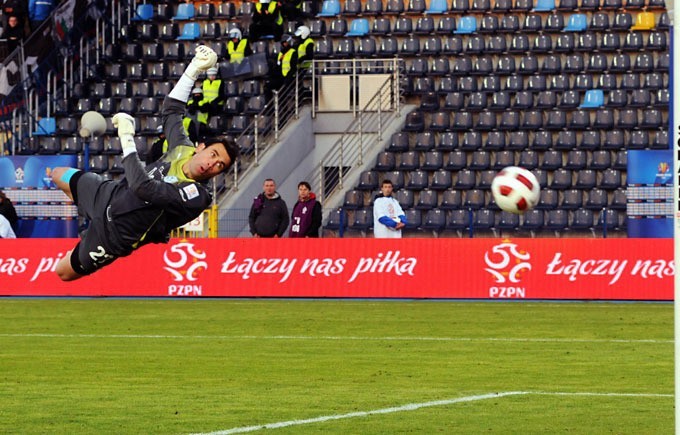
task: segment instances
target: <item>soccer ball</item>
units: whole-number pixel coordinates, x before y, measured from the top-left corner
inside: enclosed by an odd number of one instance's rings
[[[517,214],[523,213],[531,209],[537,205],[540,197],[540,186],[538,180],[530,171],[520,167],[510,166],[503,169],[494,177],[491,187],[492,194],[496,203],[502,210]]]

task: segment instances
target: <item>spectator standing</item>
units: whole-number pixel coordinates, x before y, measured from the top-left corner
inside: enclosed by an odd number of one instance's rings
[[[227,53],[226,57],[230,63],[240,64],[244,58],[252,54],[253,53],[247,38],[243,38],[241,30],[237,28],[233,28],[228,32]]]
[[[29,20],[30,28],[32,32],[36,30],[44,20],[48,18],[54,8],[55,4],[55,0],[29,0],[28,5],[28,16]]]
[[[374,238],[401,238],[403,229],[407,222],[406,217],[398,201],[392,196],[393,190],[393,184],[389,179],[384,179],[381,185],[381,193],[376,198],[374,202],[373,214],[374,218]]]
[[[276,42],[280,40],[283,33],[283,20],[279,3],[275,1],[267,0],[260,0],[255,5],[252,20],[249,29],[249,35],[252,40],[256,41],[267,35],[272,35]]]
[[[302,0],[281,0],[281,11],[283,18],[287,21],[292,22],[296,22],[302,24],[304,21],[304,15],[302,11]]]
[[[18,216],[14,207],[11,201],[6,195],[3,191],[0,191],[0,215],[4,216],[7,220],[11,226],[14,231],[18,231]]]
[[[8,54],[11,53],[19,46],[25,35],[24,30],[24,26],[16,15],[11,15],[8,19],[7,25],[4,29],[2,35],[0,39],[7,39]]]
[[[225,90],[226,85],[222,79],[218,78],[218,69],[214,67],[207,70],[207,78],[202,82],[203,96],[204,100],[207,101],[207,109],[210,117],[222,114],[223,110]]]
[[[0,239],[12,239],[16,238],[16,236],[8,220],[2,215],[0,215]]]
[[[276,182],[272,179],[265,179],[262,192],[254,199],[249,215],[249,225],[251,234],[255,237],[268,238],[279,238],[283,236],[288,227],[289,221],[287,205],[276,190]]]
[[[282,36],[281,41],[281,50],[278,55],[276,65],[272,68],[269,79],[268,90],[277,90],[283,87],[295,79],[297,68],[297,52],[294,45],[294,38],[290,35],[287,34]]]
[[[314,49],[315,45],[314,40],[310,37],[311,31],[308,26],[298,26],[294,35],[298,39],[297,46],[297,50],[298,64],[299,68],[310,68],[314,57]]]
[[[208,125],[210,114],[210,102],[205,98],[203,89],[197,86],[192,89],[191,94],[191,99],[188,101],[187,106],[188,117],[196,122],[198,129],[198,136],[203,136],[207,134],[208,130]],[[185,129],[189,129],[185,120]]]
[[[316,200],[315,194],[311,191],[311,187],[309,183],[305,181],[301,181],[298,185],[298,199],[293,208],[291,219],[291,225],[289,233],[289,237],[294,238],[302,238],[306,237],[315,238],[319,238],[319,231],[322,221],[322,210],[321,203]]]
[[[19,23],[23,31],[23,29],[26,18],[26,0],[4,0],[2,4],[2,9],[4,20],[3,25],[6,27],[9,17],[13,16],[17,17]]]

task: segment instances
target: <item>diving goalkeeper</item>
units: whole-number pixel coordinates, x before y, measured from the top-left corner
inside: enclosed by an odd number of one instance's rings
[[[148,243],[167,243],[170,231],[198,217],[212,203],[212,197],[204,182],[229,168],[238,157],[239,148],[231,137],[210,138],[195,146],[188,138],[182,123],[187,102],[195,82],[200,74],[217,63],[217,54],[207,46],[197,46],[195,55],[176,85],[165,99],[162,108],[163,126],[168,142],[168,152],[157,161],[144,167],[138,157],[134,140],[135,120],[130,114],[119,113],[112,119],[122,143],[125,177],[118,181],[107,180],[96,174],[72,168],[54,168],[52,179],[76,204],[80,215],[89,219],[90,224],[78,244],[56,265],[56,273],[63,281],[72,281],[92,273]]]

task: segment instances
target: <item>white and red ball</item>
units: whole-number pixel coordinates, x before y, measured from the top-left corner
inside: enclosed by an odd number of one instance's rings
[[[494,177],[491,187],[492,194],[496,203],[502,210],[517,214],[523,213],[535,207],[540,199],[540,185],[535,175],[528,170],[520,167],[510,166],[503,169]]]

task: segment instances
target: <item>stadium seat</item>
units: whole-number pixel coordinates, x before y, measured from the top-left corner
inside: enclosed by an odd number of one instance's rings
[[[536,205],[536,209],[543,210],[549,210],[557,208],[559,201],[559,193],[556,189],[546,188],[545,189],[541,189],[538,203]]]
[[[576,148],[576,132],[572,130],[566,130],[564,131],[559,131],[556,139],[554,143],[554,149],[567,151]]]
[[[339,0],[323,0],[322,4],[321,11],[317,16],[322,17],[333,17],[339,15],[341,12],[341,5]]]
[[[348,227],[353,230],[363,231],[367,231],[373,227],[373,213],[372,208],[366,208],[353,211],[354,219]]]
[[[138,4],[135,10],[135,13],[131,19],[133,21],[150,21],[154,19],[154,4]]]
[[[458,134],[453,132],[443,132],[439,134],[439,138],[435,146],[438,151],[452,151],[458,148],[459,141],[458,140]]]
[[[447,170],[443,169],[434,172],[430,184],[430,188],[436,190],[444,190],[448,189],[452,187],[452,174]],[[464,177],[467,177],[468,183],[471,177],[473,184],[474,182],[474,174],[472,171],[468,171],[462,170],[458,175],[460,178],[460,173],[465,172]],[[474,184],[470,185],[472,186],[466,188],[471,188]],[[470,178],[470,172],[472,175]]]
[[[486,194],[484,190],[476,188],[464,190],[462,207],[466,209],[477,210],[486,207]]]
[[[458,171],[462,169],[467,167],[467,156],[466,151],[458,150],[448,152],[448,158],[446,163],[443,169],[450,171]]]
[[[33,131],[33,135],[43,136],[46,135],[51,135],[55,134],[56,130],[56,119],[52,117],[43,117],[38,120],[35,130]]]
[[[608,199],[608,195],[606,191],[598,188],[593,189],[585,192],[585,200],[583,206],[587,209],[596,210],[600,210],[607,207]]]
[[[53,155],[61,153],[62,150],[61,145],[61,141],[59,138],[52,136],[45,136],[43,135],[38,137],[38,142],[37,153],[41,155]]]
[[[381,0],[366,0],[362,13],[363,15],[370,16],[381,15],[383,12],[383,5]]]
[[[388,15],[399,15],[405,12],[404,0],[388,0],[383,14]]]
[[[357,189],[364,190],[377,190],[379,187],[379,176],[378,172],[369,170],[370,171],[362,171],[359,177],[359,180],[357,184]],[[399,171],[391,171],[387,173],[389,178],[394,184],[394,188],[398,190],[403,186],[403,174]]]
[[[416,14],[418,15],[424,13],[426,9],[426,4],[425,0],[409,0],[408,3],[406,11],[407,14]]]
[[[586,230],[591,229],[594,225],[594,215],[593,211],[585,208],[581,208],[573,211],[573,219],[570,228],[576,230]]]
[[[632,15],[628,12],[620,11],[615,14],[611,27],[615,31],[629,31],[633,24],[633,20]]]
[[[569,18],[567,24],[562,31],[569,32],[581,32],[587,30],[587,18],[586,14],[576,13],[578,14],[572,14]]]
[[[472,16],[462,16],[457,23],[456,28],[453,34],[471,34],[477,31],[477,22],[476,17]]]
[[[328,220],[324,227],[329,230],[338,231],[344,231],[347,227],[347,216],[345,212],[342,208],[334,208],[329,213]]]
[[[539,161],[539,156],[538,152],[531,150],[527,150],[525,149],[520,152],[519,156],[518,165],[522,167],[527,169],[532,170],[538,167]]]
[[[621,180],[622,176],[620,170],[610,169],[603,170],[602,174],[602,178],[599,184],[599,187],[606,190],[614,190],[618,188],[622,187]]]
[[[613,191],[611,200],[609,204],[609,208],[617,210],[625,210],[627,206],[627,194],[625,188],[620,188]]]
[[[427,14],[442,14],[448,12],[448,2],[445,0],[432,0],[429,2],[429,6],[425,12]]]
[[[349,31],[344,36],[364,36],[368,34],[370,30],[368,19],[364,18],[356,18],[351,22]]]
[[[182,33],[175,39],[180,40],[196,40],[201,37],[200,28],[200,24],[196,22],[187,22],[182,28]]]
[[[576,10],[578,7],[578,0],[558,0],[557,4],[556,5],[556,10],[570,12]]]
[[[560,190],[569,189],[572,185],[572,171],[563,168],[559,168],[553,172],[553,177],[552,182],[548,185],[553,189]]]
[[[568,220],[568,211],[559,209],[555,209],[553,210],[548,210],[546,213],[547,216],[544,223],[543,228],[548,230],[557,231],[562,231],[566,229],[569,223]]]
[[[413,207],[418,210],[429,210],[438,207],[438,196],[437,191],[425,188],[419,192],[418,200]]]
[[[193,3],[178,3],[175,14],[172,18],[174,20],[190,20],[194,18],[195,14],[195,7]]]
[[[522,217],[520,227],[522,230],[533,231],[542,229],[544,224],[544,216],[545,214],[543,210],[533,209],[525,213]]]
[[[344,200],[343,204],[343,208],[347,210],[355,210],[360,209],[364,207],[364,195],[363,191],[354,189],[353,190],[349,190],[345,192]]]
[[[669,135],[667,130],[660,130],[653,133],[652,140],[650,146],[651,149],[667,149],[671,148],[670,140]]]
[[[637,14],[634,24],[631,26],[630,30],[651,30],[655,28],[656,24],[655,20],[655,16],[653,12],[644,11]]]

